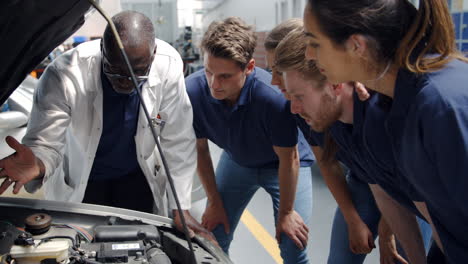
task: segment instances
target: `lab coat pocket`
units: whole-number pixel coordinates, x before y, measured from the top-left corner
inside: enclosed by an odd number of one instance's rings
[[[157,189],[160,197],[162,197],[165,195],[166,189],[166,178],[164,173],[163,172],[164,169],[159,165],[157,161],[156,160],[155,171],[154,169],[155,179],[155,186]]]
[[[150,127],[147,127],[144,134],[144,144],[143,148],[144,156],[145,160],[149,158],[151,156],[152,152],[156,150],[156,145],[154,137]],[[160,135],[163,131],[165,123],[165,121],[161,119],[159,115],[157,115],[157,117],[151,119],[151,124],[155,130],[158,141],[160,137]]]
[[[59,179],[59,183],[58,183],[60,187],[59,188],[60,190],[64,190],[64,194],[65,192],[67,196],[65,197],[70,197],[74,190],[74,188],[69,185],[64,177],[58,177]]]
[[[45,182],[45,193],[49,193],[51,195],[47,195],[45,196],[49,199],[61,201],[65,201],[69,202],[73,201],[72,198],[74,190],[71,186],[66,183],[64,172],[60,173],[60,169],[58,169],[55,174],[51,176],[48,181]]]
[[[146,126],[146,128],[143,134],[143,139],[140,145],[141,149],[141,154],[143,154],[143,156],[144,160],[148,160],[152,155],[154,151],[156,148],[156,144],[150,127]]]

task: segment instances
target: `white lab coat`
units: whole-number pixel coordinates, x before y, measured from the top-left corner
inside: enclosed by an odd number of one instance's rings
[[[33,192],[42,183],[46,199],[62,201],[82,202],[89,176],[100,139],[103,124],[102,119],[103,96],[101,81],[101,56],[99,40],[82,44],[58,58],[47,68],[40,81],[34,97],[34,103],[28,128],[23,143],[31,148],[37,157],[44,163],[46,171],[42,182],[31,182],[26,189]],[[191,205],[191,190],[193,177],[196,172],[196,142],[192,124],[193,113],[190,101],[186,92],[183,74],[183,63],[177,51],[164,41],[156,39],[157,53],[151,67],[148,80],[143,86],[142,95],[152,119],[158,116],[166,123],[161,131],[160,125],[155,125],[172,176],[182,209],[189,209]],[[135,139],[138,162],[149,183],[160,215],[167,215],[167,196],[170,209],[176,208],[168,182],[147,121],[142,108],[140,109]]]

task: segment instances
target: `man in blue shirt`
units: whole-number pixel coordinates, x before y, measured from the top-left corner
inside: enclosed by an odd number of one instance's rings
[[[387,115],[380,109],[385,103],[375,94],[363,103],[354,92],[355,83],[330,84],[320,72],[314,62],[306,61],[305,55],[306,45],[306,38],[302,30],[288,34],[277,47],[275,57],[276,68],[283,73],[286,89],[291,100],[291,111],[301,115],[313,130],[324,133],[311,132],[312,145],[321,146],[328,155],[316,155],[329,166],[335,155],[350,169],[359,180],[369,184],[385,219],[379,227],[381,250],[385,248],[382,243],[382,232],[387,239],[393,237],[388,235],[389,231],[381,230],[388,223],[399,239],[412,263],[419,263],[425,260],[424,248],[420,242],[420,234],[413,213],[420,215],[406,192],[401,190],[401,184],[404,183],[394,169],[395,164],[392,154],[388,149],[390,142],[385,133],[383,122],[375,123],[374,119],[385,120]],[[427,223],[421,222],[423,237],[428,248],[430,239],[430,228]],[[370,135],[363,133],[363,127],[366,122],[373,122],[374,133]],[[404,261],[399,255],[389,256],[395,260]],[[369,145],[377,148],[369,149]],[[398,202],[406,207],[399,206]]]
[[[272,197],[276,226],[276,237],[279,243],[284,263],[308,263],[308,258],[305,250],[308,238],[308,228],[306,224],[311,216],[312,206],[311,165],[313,161],[313,156],[302,134],[298,130],[294,117],[289,110],[289,104],[277,89],[270,85],[271,75],[265,71],[255,67],[255,62],[252,57],[256,44],[256,38],[251,28],[238,18],[228,18],[223,21],[212,23],[203,38],[201,45],[204,53],[204,71],[195,72],[185,80],[194,113],[194,127],[197,138],[198,166],[198,173],[207,193],[208,201],[201,223],[213,232],[224,251],[228,252],[229,246],[233,238],[233,233],[245,208],[256,191],[262,186]],[[224,150],[215,174],[209,152],[207,140],[212,141]]]

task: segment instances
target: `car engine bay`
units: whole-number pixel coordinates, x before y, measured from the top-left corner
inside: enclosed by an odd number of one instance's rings
[[[135,264],[140,263],[159,264],[182,263],[192,263],[190,251],[182,233],[171,226],[171,220],[165,217],[117,208],[94,205],[14,198],[0,198],[0,263],[11,264],[27,264],[38,263],[42,264],[71,263],[128,263]],[[209,264],[214,263],[232,263],[225,254],[216,246],[200,237],[194,237],[193,244],[197,263]]]

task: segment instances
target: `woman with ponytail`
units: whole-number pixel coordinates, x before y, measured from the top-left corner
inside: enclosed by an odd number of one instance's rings
[[[359,81],[367,87],[392,99],[389,103],[387,120],[385,121],[386,131],[392,146],[385,150],[378,144],[367,144],[370,153],[386,151],[392,152],[395,160],[394,177],[400,177],[402,182],[400,189],[409,195],[425,218],[430,221],[435,231],[434,237],[449,263],[468,263],[468,206],[464,202],[468,200],[468,93],[468,60],[456,49],[453,25],[446,1],[438,0],[421,0],[417,10],[408,0],[308,0],[304,15],[304,24],[307,41],[306,57],[315,61],[321,72],[333,83]],[[374,132],[375,123],[369,122],[364,125],[364,140]]]
[[[368,184],[362,178],[360,169],[355,169],[355,163],[351,162],[351,155],[346,149],[339,149],[329,129],[324,133],[313,132],[310,125],[297,113],[295,116],[299,127],[310,145],[323,178],[335,199],[338,205],[334,215],[331,233],[330,246],[327,264],[362,264],[367,256],[375,247],[375,240],[378,234],[378,230],[387,230],[384,228],[378,228],[381,215]],[[299,18],[293,18],[280,23],[267,34],[264,44],[266,51],[266,59],[272,74],[271,85],[276,85],[288,100],[292,99],[287,93],[284,79],[285,69],[294,68],[301,68],[303,75],[309,80],[316,82],[318,86],[325,86],[326,78],[314,67],[306,67],[304,54],[305,46],[303,32],[303,20]],[[401,257],[391,243],[380,243],[380,242],[392,240],[391,234],[383,238],[379,237],[380,249],[380,255],[382,259],[397,259]],[[279,71],[275,58],[284,58],[279,60],[288,66]],[[342,169],[341,162],[346,166],[347,170]],[[279,46],[281,54],[275,54]]]

